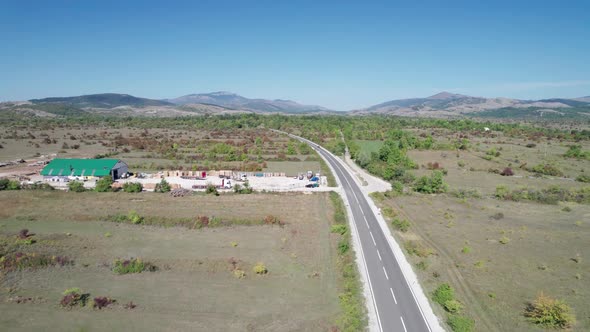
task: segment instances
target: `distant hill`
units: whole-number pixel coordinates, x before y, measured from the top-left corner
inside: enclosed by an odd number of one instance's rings
[[[39,99],[33,99],[29,101],[35,104],[63,104],[79,108],[98,108],[109,109],[122,106],[138,107],[157,106],[170,106],[174,104],[166,101],[143,98],[135,97],[127,94],[105,93],[103,94],[95,94],[70,97],[54,97]]]
[[[503,118],[510,117],[510,113],[520,117],[528,112],[531,117],[539,117],[551,113],[557,117],[567,115],[569,117],[586,116],[590,110],[590,100],[586,101],[582,98],[572,99],[558,98],[539,100],[523,100],[504,98],[491,98],[477,97],[442,92],[429,97],[392,100],[363,109],[351,111],[351,114],[386,114],[406,116],[453,117],[467,115],[472,116],[480,114],[490,117],[496,115]],[[500,112],[493,112],[500,109]]]
[[[259,99],[251,99],[229,92],[220,91],[220,92],[197,94],[191,94],[172,99],[165,100],[178,105],[199,104],[206,104],[215,105],[237,110],[242,110],[258,112],[277,112],[290,113],[313,112],[320,112],[331,111],[328,109],[320,106],[312,105],[304,105],[293,101],[276,99],[277,100]]]

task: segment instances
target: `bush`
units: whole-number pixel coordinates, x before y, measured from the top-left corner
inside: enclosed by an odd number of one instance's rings
[[[113,182],[112,178],[109,176],[105,176],[96,181],[95,191],[98,192],[108,192],[112,191],[112,187],[111,186]]]
[[[144,218],[138,214],[135,210],[130,210],[127,216],[127,220],[132,223],[135,224],[139,224],[143,222]]]
[[[343,240],[338,243],[338,250],[341,255],[343,255],[347,253],[350,247],[347,241],[345,240]]]
[[[249,185],[249,181],[245,181],[243,185],[243,186],[239,184],[234,185],[234,192],[238,194],[250,194],[254,191],[253,190]]]
[[[85,190],[83,183],[78,181],[72,181],[68,183],[68,187],[69,191],[78,192],[84,192]]]
[[[443,173],[438,170],[433,171],[430,177],[424,176],[417,180],[414,186],[415,191],[429,194],[438,193],[445,193],[448,189],[448,185],[444,182],[443,177]]]
[[[410,223],[406,220],[404,219],[394,218],[392,222],[392,225],[398,230],[405,233],[406,232],[407,232],[410,226]]]
[[[17,190],[21,189],[20,183],[18,181],[6,179],[7,178],[2,178],[4,179],[0,179],[0,191],[5,190]]]
[[[454,300],[449,300],[444,303],[444,309],[450,313],[460,313],[464,308],[464,307],[459,301],[452,299]]]
[[[534,301],[528,304],[527,308],[525,310],[524,316],[531,322],[540,326],[550,328],[560,328],[564,329],[572,327],[575,322],[575,317],[570,307],[562,301],[551,298],[541,293],[540,293]]]
[[[82,294],[82,291],[78,288],[70,288],[63,292],[63,297],[60,302],[62,307],[70,309],[76,306],[85,306],[88,300],[89,294]]]
[[[582,146],[580,145],[570,145],[568,151],[563,155],[567,158],[588,159],[590,159],[590,151],[582,151]]]
[[[433,254],[433,253],[432,249],[423,246],[415,241],[412,240],[404,242],[404,246],[409,255],[415,255],[419,257],[425,258]]]
[[[556,166],[549,164],[537,164],[539,165],[534,166],[530,171],[538,174],[552,176],[563,176],[563,173]]]
[[[140,273],[146,271],[152,272],[157,271],[157,267],[149,262],[145,262],[140,259],[132,258],[128,260],[123,260],[119,259],[115,260],[114,264],[113,271],[118,274]]]
[[[586,183],[590,183],[590,176],[588,175],[582,174],[576,177],[576,181]]]
[[[215,185],[211,184],[208,184],[206,188],[206,194],[212,194],[216,196],[219,196],[219,193]]]
[[[171,191],[171,187],[168,182],[164,179],[163,179],[159,182],[161,183],[156,184],[154,191],[156,192],[163,193],[169,192]]]
[[[506,244],[510,242],[510,239],[508,237],[504,236],[503,237],[499,239],[499,243],[504,244]]]
[[[500,174],[500,175],[505,176],[513,176],[514,174],[513,170],[511,168],[507,167],[508,168],[504,168],[504,169]]]
[[[142,191],[143,189],[143,187],[141,183],[135,182],[128,182],[123,184],[123,191],[129,193],[137,193]]]
[[[470,318],[464,316],[458,315],[449,315],[448,319],[447,320],[447,324],[451,327],[452,331],[457,332],[469,332],[473,331],[475,326],[474,321]]]
[[[115,300],[107,297],[97,297],[95,298],[94,299],[93,308],[101,309],[106,307],[115,302],[117,302]]]
[[[263,219],[263,223],[269,225],[278,225],[282,226],[283,224],[283,222],[277,217],[272,215],[268,215]]]
[[[253,268],[254,273],[261,275],[267,274],[269,272],[264,264],[265,263],[258,262]]]
[[[331,231],[332,233],[336,233],[338,234],[343,235],[347,232],[347,228],[346,225],[342,224],[336,224],[331,226]]]
[[[435,291],[433,292],[432,297],[433,301],[440,304],[442,306],[444,306],[447,301],[454,300],[454,291],[452,287],[448,284],[446,283],[442,283],[444,284],[439,285]]]

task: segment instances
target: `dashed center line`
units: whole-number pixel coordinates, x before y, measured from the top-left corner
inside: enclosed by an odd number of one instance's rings
[[[403,327],[405,332],[407,332],[407,330],[404,322],[403,317],[400,316],[400,317],[402,324]]]
[[[389,280],[389,278],[384,266],[383,267],[383,271],[385,275],[387,280]]]
[[[394,300],[395,304],[397,304],[397,301],[394,293],[392,288],[390,288],[391,294]]]
[[[372,232],[369,232],[373,242],[376,247],[376,243],[374,238]]]
[[[382,261],[382,259],[379,251],[377,248],[377,253],[380,261]]]

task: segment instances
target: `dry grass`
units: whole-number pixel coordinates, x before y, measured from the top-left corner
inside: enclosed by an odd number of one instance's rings
[[[272,194],[173,197],[147,193],[135,195],[120,193],[81,193],[0,192],[0,205],[8,207],[0,221],[0,235],[11,236],[24,227],[37,234],[39,241],[27,249],[67,253],[76,263],[74,267],[50,268],[7,274],[0,284],[0,326],[7,329],[84,330],[138,330],[263,331],[309,331],[328,330],[340,313],[338,301],[338,278],[336,272],[336,244],[330,233],[329,225],[333,214],[328,194],[305,195],[301,194],[276,195]],[[240,226],[195,230],[183,228],[167,228],[96,221],[102,216],[128,212],[132,209],[143,215],[186,218],[204,215],[226,218],[262,218],[271,214],[286,222],[286,226]],[[78,287],[96,296],[106,295],[117,299],[117,303],[98,313],[85,308],[65,311],[57,306],[63,289]],[[115,258],[138,257],[150,261],[160,269],[156,272],[119,276],[110,271]],[[19,304],[6,300],[16,296],[41,297],[36,303]],[[257,262],[264,262],[268,272],[264,277],[251,272]],[[235,266],[230,261],[246,274],[238,279],[234,274]],[[132,310],[125,309],[122,305],[131,301],[138,306]]]

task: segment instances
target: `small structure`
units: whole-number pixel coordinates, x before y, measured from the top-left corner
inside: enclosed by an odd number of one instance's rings
[[[116,159],[54,159],[46,165],[40,173],[44,178],[65,177],[77,177],[81,178],[94,177],[100,177],[111,176],[113,180],[119,179],[124,175],[128,173],[128,165],[123,161]]]

